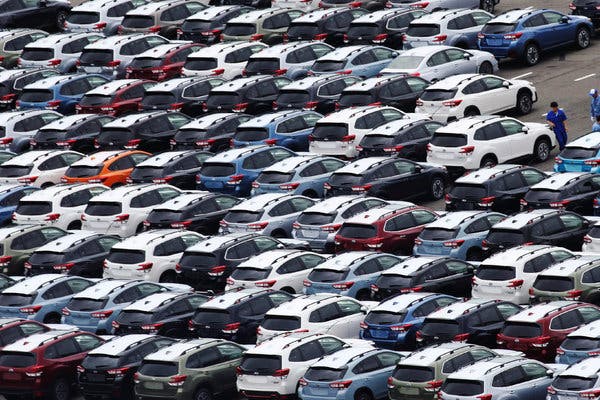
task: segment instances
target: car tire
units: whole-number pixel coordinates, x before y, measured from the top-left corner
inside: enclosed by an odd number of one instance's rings
[[[480,3],[480,7],[481,9],[490,13],[493,13],[495,8],[495,4],[494,0],[481,0]]]
[[[163,272],[159,278],[159,283],[176,283],[177,279],[177,276],[175,271],[170,270],[168,271]]]
[[[470,117],[477,116],[481,115],[481,114],[478,108],[473,106],[471,106],[467,108],[464,113],[464,117]]]
[[[591,33],[589,29],[582,27],[581,27],[577,30],[575,42],[576,46],[580,49],[584,49],[590,46],[591,42]]]
[[[57,12],[56,16],[55,25],[56,23],[56,28],[59,32],[64,30],[64,23],[66,22],[67,16],[67,12],[62,10],[61,10]]]
[[[435,176],[432,180],[430,186],[430,197],[434,200],[439,200],[443,198],[445,193],[445,184],[444,179],[440,176]]]
[[[525,47],[523,55],[523,60],[524,64],[528,66],[532,66],[538,64],[540,60],[540,50],[538,46],[534,43],[530,43],[525,46]]]
[[[485,61],[479,66],[478,71],[478,73],[483,74],[492,74],[493,72],[493,66],[489,61]]]
[[[551,145],[549,140],[545,138],[541,138],[536,141],[534,148],[534,157],[540,162],[547,161],[550,157]]]
[[[374,397],[372,393],[367,389],[361,389],[357,391],[354,396],[354,400],[374,400]]]
[[[46,182],[40,186],[41,189],[45,189],[55,185],[51,182]]]
[[[71,386],[68,380],[63,378],[58,378],[53,384],[50,391],[50,396],[52,400],[69,400],[71,392]]]
[[[532,111],[533,103],[532,97],[530,93],[526,91],[522,91],[518,93],[516,101],[516,110],[520,115],[524,115],[528,114]]]
[[[82,225],[81,221],[73,221],[67,226],[67,230],[80,230],[82,227]]]
[[[475,247],[468,249],[466,256],[466,261],[481,261],[484,259],[482,250],[479,248]]]
[[[317,193],[313,190],[312,189],[308,189],[302,193],[302,195],[311,198],[317,198],[319,197]]]
[[[43,323],[48,324],[58,324],[61,322],[61,318],[59,314],[53,313],[49,313],[51,314],[46,315],[43,320]]]
[[[212,400],[213,398],[212,392],[205,388],[199,388],[194,395],[193,399],[196,400]]]
[[[288,237],[286,233],[284,231],[280,230],[276,230],[270,234],[274,238],[286,238]]]
[[[369,290],[363,289],[364,290],[360,290],[356,295],[356,299],[359,301],[370,301],[371,299]]]
[[[495,156],[491,155],[486,155],[481,161],[480,166],[481,168],[492,167],[498,164],[498,162]]]

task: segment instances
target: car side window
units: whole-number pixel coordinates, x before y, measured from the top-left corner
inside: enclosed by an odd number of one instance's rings
[[[436,53],[432,55],[431,55],[426,64],[428,67],[432,67],[444,64],[445,63],[449,62],[449,61],[444,51],[440,51]]]
[[[535,363],[527,363],[520,365],[523,370],[529,381],[530,380],[548,377],[547,376],[547,368],[543,365]]]
[[[317,341],[312,341],[307,343],[306,343],[293,350],[290,354],[289,360],[299,362],[303,361],[307,361],[315,359],[319,357],[323,354],[322,350]]]
[[[58,359],[63,358],[74,355],[80,352],[80,351],[73,338],[65,338],[50,346],[46,349],[45,354],[45,358],[52,359]]]
[[[82,334],[76,336],[73,338],[79,348],[81,352],[86,352],[91,350],[99,346],[102,342],[101,340],[91,335],[86,334]]]
[[[584,323],[587,323],[600,319],[600,310],[594,307],[585,306],[577,309],[579,313],[581,318],[583,319]]]
[[[547,24],[553,24],[560,23],[561,19],[564,15],[555,12],[547,11],[542,13],[545,19]]]
[[[596,283],[600,282],[600,267],[595,267],[583,273],[582,278],[582,283]]]
[[[446,267],[451,274],[461,274],[465,273],[469,271],[469,267],[467,264],[457,260],[450,260],[445,263]]]
[[[497,303],[496,308],[501,315],[504,320],[505,320],[509,317],[521,311],[521,308],[511,303]]]
[[[460,61],[465,59],[465,55],[469,54],[461,50],[455,49],[450,49],[445,51],[448,58],[450,62],[455,61]]]
[[[478,361],[491,358],[496,357],[496,354],[486,349],[480,348],[475,348],[470,350],[470,354],[472,358],[474,361]]]
[[[544,25],[547,23],[546,20],[542,14],[543,13],[539,13],[535,15],[534,15],[525,21],[523,24],[524,27],[535,27]]]
[[[456,356],[445,363],[442,369],[443,373],[448,374],[457,371],[457,370],[473,363],[472,355],[468,352],[466,352]]]
[[[380,365],[378,357],[375,355],[368,357],[357,364],[352,370],[353,374],[358,374],[371,372],[379,369],[383,367]]]
[[[465,94],[475,94],[484,92],[486,89],[486,87],[481,79],[479,79],[467,85],[462,91]]]
[[[430,223],[436,220],[438,218],[434,214],[428,211],[424,210],[415,210],[411,212],[411,213],[416,223],[416,225],[422,225]]]
[[[221,354],[217,351],[216,347],[212,347],[207,349],[202,350],[192,355],[187,359],[186,364],[186,368],[194,369],[203,368],[219,363],[221,358]]]
[[[319,323],[320,322],[327,322],[336,319],[340,317],[340,313],[335,303],[332,303],[321,307],[311,313],[309,317],[309,322]]]
[[[443,278],[449,275],[448,271],[446,269],[443,264],[437,264],[432,266],[431,266],[423,272],[423,277],[426,281],[430,280],[434,280],[438,279]]]
[[[503,129],[506,136],[514,135],[515,134],[522,133],[523,131],[523,125],[517,122],[518,121],[508,120],[504,120],[500,122],[500,124]]]
[[[486,219],[484,218],[479,218],[479,219],[473,222],[467,226],[464,230],[465,234],[470,234],[485,231],[489,229],[489,226]]]
[[[577,326],[582,324],[583,320],[577,310],[571,310],[553,318],[551,323],[550,328],[554,330],[561,330],[570,329]]]
[[[495,376],[492,381],[492,386],[499,387],[506,387],[515,385],[524,382],[528,380],[528,378],[523,371],[520,366],[516,366],[505,371]]]
[[[392,218],[385,223],[384,230],[387,231],[399,231],[407,229],[416,225],[412,217],[411,213],[406,213]]]
[[[564,214],[559,216],[560,220],[564,226],[565,231],[566,230],[577,230],[582,228],[583,226],[583,219],[576,215],[572,214]]]
[[[432,312],[438,308],[438,306],[435,301],[426,301],[421,305],[416,308],[413,312],[413,316],[416,317],[423,317],[428,315]]]
[[[114,302],[115,304],[119,304],[131,302],[146,296],[140,296],[140,293],[137,287],[133,287],[125,290],[115,297]]]

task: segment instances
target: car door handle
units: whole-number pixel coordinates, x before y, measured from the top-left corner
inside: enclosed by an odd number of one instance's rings
[[[406,238],[406,235],[399,235],[398,238],[402,238],[400,239]]]

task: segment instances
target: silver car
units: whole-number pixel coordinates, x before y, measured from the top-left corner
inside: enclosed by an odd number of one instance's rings
[[[253,232],[272,236],[278,238],[287,238],[291,237],[292,225],[301,213],[308,208],[316,204],[316,200],[304,196],[281,193],[268,193],[253,197],[236,205],[230,209],[221,222],[220,234],[224,234]]]
[[[570,366],[563,371],[556,375],[550,386],[547,389],[547,400],[568,400],[595,399],[600,391],[600,357],[591,357]]]
[[[480,8],[488,12],[492,13],[495,7],[501,0],[430,0],[426,1],[412,0],[392,0],[388,2],[392,7],[413,8],[421,9],[425,11],[430,12],[446,9],[457,9],[462,8],[473,9]]]

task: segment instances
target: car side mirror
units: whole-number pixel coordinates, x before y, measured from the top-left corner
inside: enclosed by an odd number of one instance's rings
[[[528,133],[529,129],[527,126],[525,126],[522,128],[522,132],[526,134]]]
[[[560,20],[560,23],[568,23],[570,19],[568,16],[562,16]]]
[[[391,54],[391,58],[395,58],[399,56],[399,53],[397,52],[392,52]]]
[[[422,171],[422,167],[420,166],[415,166],[414,173],[421,173]]]
[[[278,244],[277,244],[276,248],[279,249],[283,249],[285,248],[284,244],[280,243]]]
[[[463,52],[463,58],[466,60],[470,60],[471,56],[471,54],[465,52],[464,54]]]
[[[38,2],[38,6],[41,7],[46,7],[47,5],[47,0],[41,0]]]
[[[504,86],[502,87],[509,88],[511,85],[512,84],[508,81],[503,81],[502,85]]]
[[[360,310],[362,313],[366,315],[367,314],[369,310],[366,306],[362,306]]]
[[[554,371],[550,369],[546,370],[546,375],[549,377],[553,377],[554,375]]]

